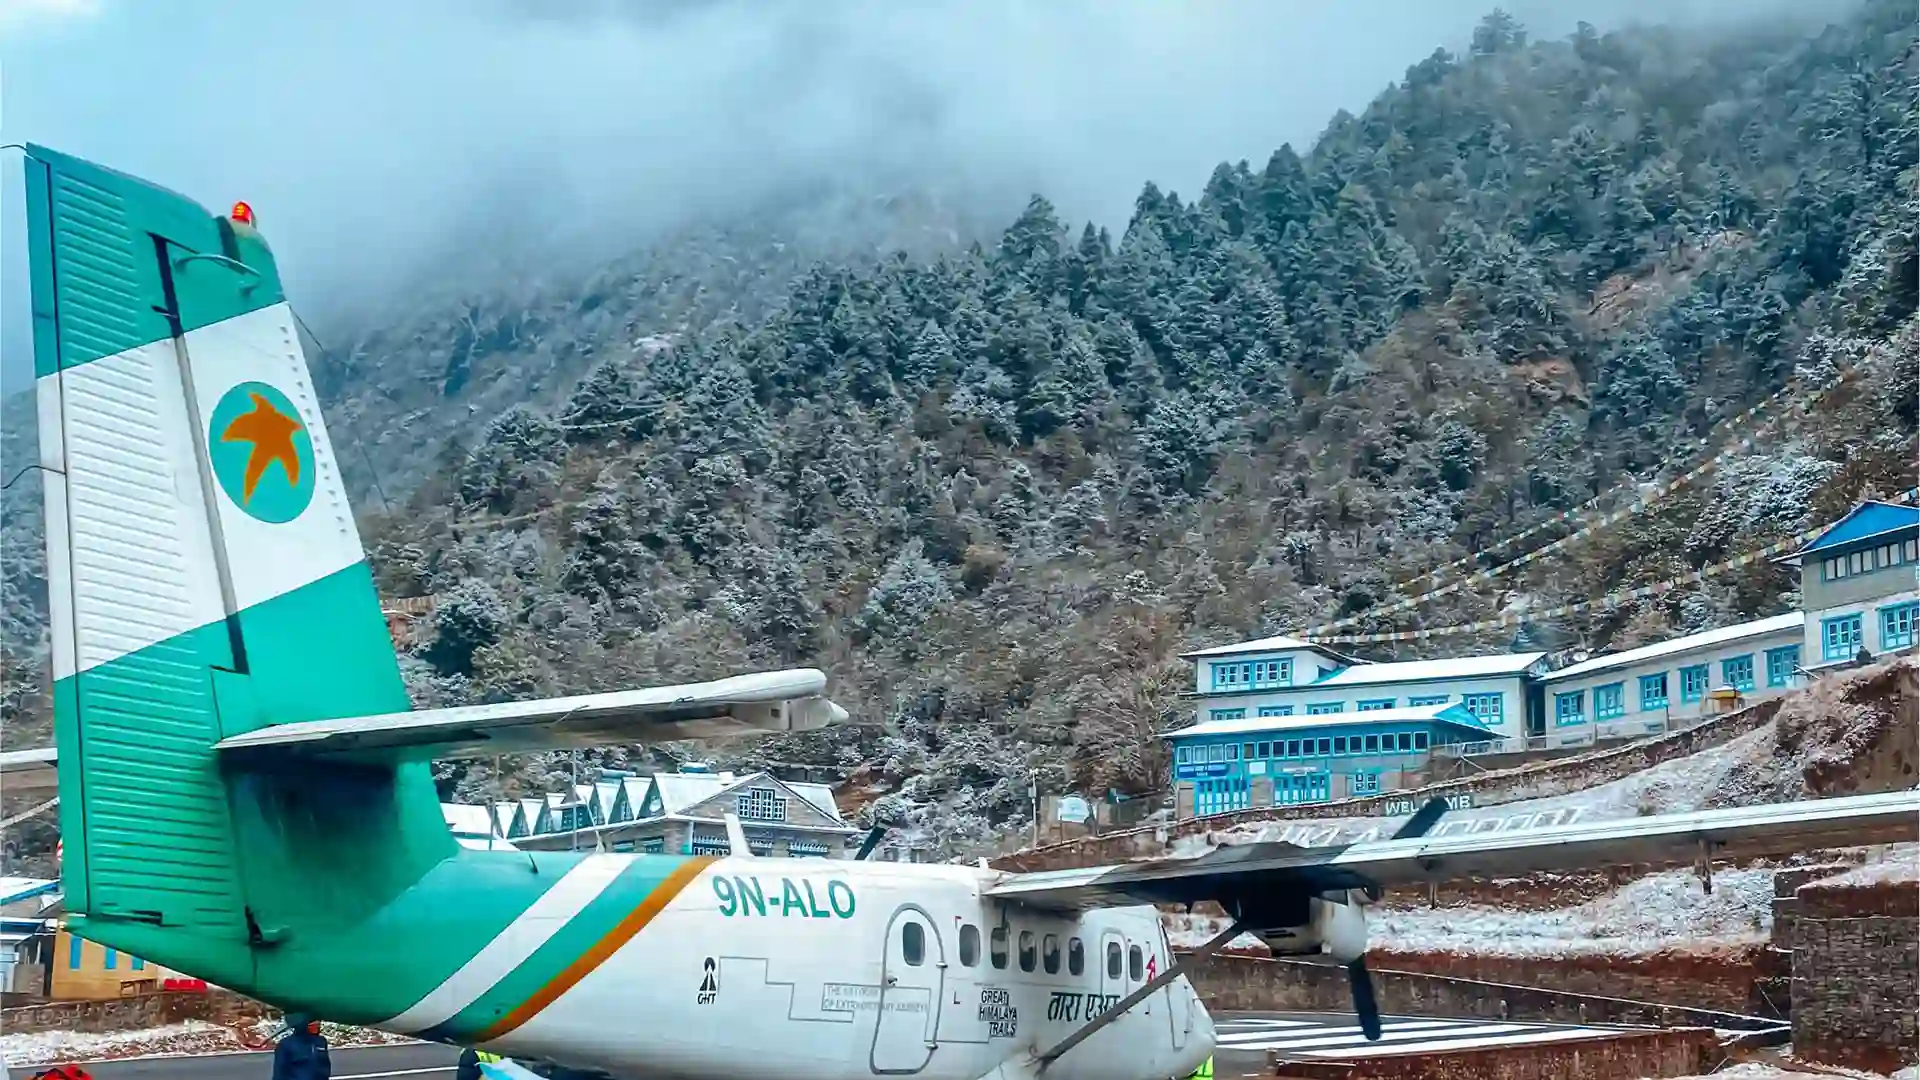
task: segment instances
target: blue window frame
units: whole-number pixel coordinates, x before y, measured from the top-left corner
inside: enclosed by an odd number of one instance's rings
[[[1380,774],[1378,770],[1369,770],[1352,773],[1351,784],[1352,793],[1357,795],[1366,794],[1377,794],[1380,790]]]
[[[1769,687],[1781,687],[1790,685],[1799,662],[1799,646],[1796,645],[1767,650],[1766,655],[1767,683]]]
[[[1555,714],[1556,724],[1563,726],[1584,723],[1584,691],[1575,691],[1568,693],[1555,693]]]
[[[104,961],[103,965],[105,970],[113,970],[117,969],[118,963],[118,955],[116,950],[112,948],[106,948],[104,951]]]
[[[69,970],[78,970],[82,967],[84,941],[77,936],[69,934]]]
[[[1370,699],[1357,702],[1357,711],[1378,711],[1392,709],[1396,699]]]
[[[1246,708],[1220,708],[1211,710],[1209,718],[1213,721],[1229,721],[1246,719]]]
[[[1640,704],[1642,711],[1663,708],[1668,705],[1668,676],[1665,671],[1657,674],[1640,676],[1639,683]]]
[[[1755,684],[1755,676],[1753,658],[1751,654],[1722,659],[1721,665],[1723,682],[1741,691],[1753,691]]]
[[[1463,694],[1462,705],[1484,725],[1490,727],[1499,726],[1503,716],[1504,693],[1479,693],[1475,694]]]
[[[1292,716],[1295,708],[1291,705],[1266,705],[1258,707],[1257,716],[1263,718]]]
[[[1408,707],[1418,707],[1445,704],[1449,699],[1450,695],[1440,694],[1438,695],[1430,695],[1410,696],[1408,700]]]
[[[1325,715],[1341,713],[1344,708],[1344,703],[1338,702],[1323,702],[1321,703],[1309,703],[1306,707],[1306,715]]]
[[[1916,616],[1920,609],[1920,603],[1908,602],[1879,609],[1881,644],[1883,650],[1910,649],[1914,645]]]
[[[1216,690],[1237,690],[1245,688],[1249,680],[1248,664],[1237,662],[1212,664],[1212,687]]]
[[[1417,751],[1426,751],[1429,747],[1429,733],[1425,732],[1416,732],[1413,736],[1413,749]]]
[[[138,957],[133,957],[131,960],[131,969],[135,971],[141,971],[145,969],[145,964],[144,960]]]
[[[1291,685],[1292,680],[1292,659],[1273,659],[1254,662],[1252,666],[1252,682],[1255,688]]]
[[[1696,702],[1702,700],[1706,692],[1709,679],[1709,669],[1707,665],[1702,664],[1680,668],[1681,695],[1683,702]]]
[[[1852,659],[1859,651],[1863,644],[1862,617],[1858,613],[1822,620],[1822,650],[1823,660],[1831,661]]]
[[[1594,708],[1596,721],[1621,717],[1625,712],[1624,683],[1615,683],[1596,687],[1594,691]]]

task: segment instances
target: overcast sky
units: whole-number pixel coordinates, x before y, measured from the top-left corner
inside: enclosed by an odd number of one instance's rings
[[[494,234],[537,239],[566,251],[568,227],[622,240],[804,175],[906,168],[958,190],[1050,195],[1068,217],[1122,227],[1144,180],[1191,195],[1221,159],[1261,163],[1282,142],[1307,145],[1339,107],[1355,110],[1437,47],[1462,48],[1488,0],[526,0],[0,0],[0,131],[8,142],[32,140],[144,176],[221,208],[242,197],[257,207],[298,305],[312,313],[386,295],[412,274]],[[1563,37],[1582,17],[1606,30],[1634,19],[1693,20],[1837,7],[1807,0],[1513,0],[1505,4],[1536,36]]]

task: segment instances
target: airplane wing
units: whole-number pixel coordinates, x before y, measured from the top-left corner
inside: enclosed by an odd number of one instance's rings
[[[988,895],[1040,909],[1068,911],[1146,903],[1182,904],[1294,893],[1303,895],[1454,880],[1511,877],[1535,872],[1642,865],[1685,865],[1706,857],[1725,859],[1920,840],[1920,789],[1891,793],[1671,814],[1505,832],[1397,839],[1314,849],[1276,842],[1221,847],[1199,858],[1165,858],[1091,868],[1016,874],[989,889]]]
[[[0,788],[10,792],[24,792],[54,789],[57,785],[57,750],[54,746],[28,750],[0,752]]]
[[[588,746],[701,739],[815,729],[846,720],[846,711],[823,696],[827,677],[815,668],[743,675],[711,682],[549,699],[291,723],[267,727],[220,741],[215,748],[225,757],[244,762],[315,758],[380,761],[460,758]]]
[[[1697,863],[1706,871],[1713,859],[1906,842],[1920,839],[1920,790],[1673,814],[1507,832],[1428,837],[1445,808],[1444,799],[1430,799],[1388,840],[1317,849],[1270,842],[1221,847],[1197,858],[1165,858],[1120,865],[1010,875],[985,891],[999,900],[1050,912],[1069,913],[1107,906],[1217,902],[1230,918],[1225,929],[1040,1056],[1048,1063],[1243,933],[1252,933],[1276,955],[1325,952],[1348,969],[1358,1021],[1368,1040],[1381,1038],[1381,1019],[1365,959],[1369,943],[1364,908],[1388,887],[1460,879],[1490,879],[1550,870]]]

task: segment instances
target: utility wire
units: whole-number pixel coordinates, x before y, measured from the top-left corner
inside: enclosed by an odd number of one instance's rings
[[[364,442],[356,439],[355,443],[369,472],[373,487],[382,504],[383,512],[391,515],[392,509],[383,487],[377,468],[374,464]],[[297,312],[288,306],[297,325],[308,337],[320,353],[331,362],[338,363],[336,357],[312,331]],[[342,370],[345,371],[345,365],[341,364]]]

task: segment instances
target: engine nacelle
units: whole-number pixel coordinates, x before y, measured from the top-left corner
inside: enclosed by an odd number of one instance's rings
[[[1368,934],[1363,906],[1358,897],[1348,893],[1337,893],[1324,897],[1312,897],[1306,903],[1306,923],[1292,926],[1255,926],[1250,928],[1275,957],[1325,953],[1342,964],[1350,963],[1364,954],[1368,945]]]

